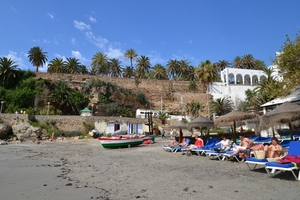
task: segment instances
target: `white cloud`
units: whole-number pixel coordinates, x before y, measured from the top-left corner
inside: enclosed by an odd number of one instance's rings
[[[62,58],[64,62],[65,60],[66,62],[66,57],[56,53],[55,55],[54,53],[55,58]]]
[[[41,40],[44,42],[42,43],[49,43],[51,42],[45,39]]]
[[[91,30],[91,29],[90,25],[85,24],[84,22],[80,22],[76,20],[74,20],[74,22],[75,28],[76,28],[83,31],[86,30]]]
[[[94,18],[91,16],[89,16],[89,20],[92,22],[96,23],[97,22],[96,18]]]
[[[83,63],[89,62],[89,60],[82,56],[80,52],[78,51],[73,51],[72,49],[71,53],[72,51],[72,56],[76,58],[82,62]]]
[[[24,60],[20,57],[18,57],[17,52],[12,51],[10,50],[8,55],[4,56],[7,57],[9,59],[13,60],[18,66],[19,68],[23,70],[27,70],[29,68],[24,64]]]
[[[104,48],[105,45],[108,44],[109,41],[107,39],[100,37],[102,36],[96,37],[92,32],[88,31],[90,32],[86,32],[85,35],[89,41],[95,45],[100,48]]]
[[[112,48],[114,47],[109,46],[108,51],[106,53],[109,58],[114,58],[118,59],[123,58],[123,54],[124,55],[120,49]]]
[[[48,17],[51,17],[49,18],[54,19],[54,16],[52,14],[48,13],[47,13]]]
[[[165,60],[161,58],[161,53],[160,53],[156,51],[151,51],[149,56],[148,56],[152,65],[158,64],[158,63],[160,64],[165,63]]]
[[[73,39],[72,37],[71,42],[73,45],[77,45],[78,43],[76,39],[74,37]]]

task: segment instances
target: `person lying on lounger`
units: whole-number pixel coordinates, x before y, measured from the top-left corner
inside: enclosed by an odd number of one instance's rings
[[[264,148],[265,154],[266,152],[266,157],[269,158],[277,158],[281,156],[283,152],[282,146],[279,143],[278,139],[275,137],[273,137],[271,141],[271,145],[266,145]]]
[[[197,136],[199,135],[195,135],[195,144],[193,144],[189,145],[187,150],[191,150],[195,148],[200,148],[204,146],[204,142],[203,141],[200,137]]]
[[[240,135],[240,139],[241,141],[239,146],[234,146],[233,148],[234,152],[229,156],[231,157],[235,155],[235,154],[242,153],[249,154],[250,152],[250,148],[253,144],[252,140],[251,140],[247,138],[243,135]]]
[[[175,140],[171,140],[167,146],[179,146],[179,143]]]

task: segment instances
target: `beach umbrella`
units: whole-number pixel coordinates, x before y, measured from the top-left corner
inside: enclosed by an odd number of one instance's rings
[[[194,128],[199,128],[201,130],[206,128],[210,128],[214,127],[214,122],[211,120],[205,117],[201,116],[198,117],[194,119],[190,122],[187,123],[187,126],[189,130],[190,130]]]
[[[286,124],[289,126],[291,141],[293,138],[293,129],[292,125],[295,124],[299,124],[300,120],[300,105],[299,105],[295,103],[288,102],[286,102],[276,107],[275,109],[268,112],[264,115],[261,118],[260,126],[260,130],[265,130],[270,128],[271,127],[273,128],[275,125]]]
[[[181,143],[183,139],[183,134],[182,129],[187,129],[187,124],[182,121],[178,121],[173,123],[168,127],[173,128],[179,128],[180,132],[179,139],[179,143]]]
[[[236,142],[236,124],[239,123],[244,120],[256,118],[256,114],[252,113],[243,112],[235,110],[232,110],[231,112],[219,117],[214,121],[214,125],[218,127],[219,126],[225,123],[233,125],[233,135],[232,137],[234,142]]]

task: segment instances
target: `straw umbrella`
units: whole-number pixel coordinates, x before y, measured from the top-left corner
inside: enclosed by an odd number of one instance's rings
[[[275,126],[274,125],[284,124],[288,124],[289,127],[291,140],[293,140],[293,129],[292,125],[295,124],[299,124],[300,120],[300,105],[293,103],[289,102],[285,102],[273,110],[268,112],[264,115],[261,118],[260,127],[261,131]]]
[[[172,123],[169,127],[172,128],[178,128],[180,129],[179,142],[180,143],[182,142],[183,138],[183,134],[182,129],[187,129],[187,124],[182,121],[180,121]]]
[[[207,128],[214,127],[214,122],[211,120],[202,116],[200,116],[194,119],[190,122],[189,121],[187,125],[188,129],[196,128],[199,128],[201,131],[203,128]]]
[[[214,125],[217,126],[219,126],[225,123],[228,123],[233,124],[233,141],[236,142],[236,124],[244,120],[248,119],[252,119],[256,117],[256,114],[252,113],[243,112],[235,110],[232,110],[231,112],[225,115],[221,116],[214,121]]]

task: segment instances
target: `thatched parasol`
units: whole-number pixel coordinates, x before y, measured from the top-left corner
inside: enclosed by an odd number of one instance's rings
[[[236,123],[247,119],[251,119],[256,117],[256,114],[252,113],[243,112],[234,110],[229,113],[225,115],[221,116],[214,121],[214,125],[217,126],[219,126],[225,123],[229,123],[233,124],[233,141],[236,142]]]
[[[274,125],[284,124],[288,124],[290,131],[290,136],[292,140],[293,138],[293,132],[292,125],[295,124],[299,124],[300,120],[300,105],[293,103],[289,102],[285,102],[273,110],[268,112],[264,115],[262,116],[260,124],[260,129],[263,130],[267,129],[271,127],[274,127]]]
[[[172,128],[178,128],[180,129],[179,142],[180,143],[181,143],[183,138],[183,134],[182,129],[187,129],[187,124],[182,121],[180,121],[172,123],[169,127]]]
[[[190,122],[189,121],[187,125],[189,129],[192,128],[198,128],[202,129],[203,128],[214,127],[214,122],[211,120],[202,116],[200,116],[194,119]]]

